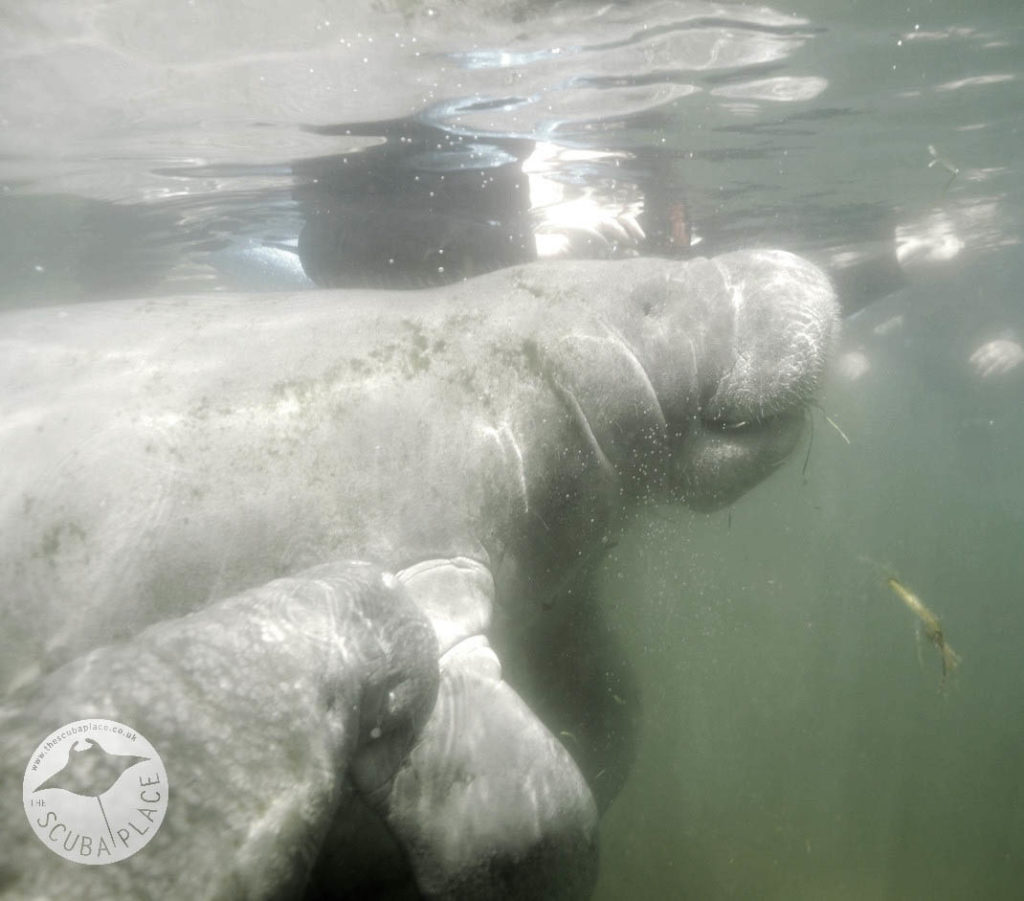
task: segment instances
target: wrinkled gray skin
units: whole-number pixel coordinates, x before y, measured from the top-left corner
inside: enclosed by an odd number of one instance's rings
[[[701,510],[727,504],[778,466],[795,444],[834,339],[837,313],[831,287],[814,266],[781,251],[755,251],[684,263],[650,260],[533,265],[414,295],[325,291],[292,296],[178,298],[43,309],[5,315],[0,326],[0,582],[2,823],[0,886],[14,897],[277,898],[310,891],[321,897],[374,892],[409,877],[430,897],[584,897],[595,882],[597,813],[622,781],[629,756],[628,678],[590,603],[590,575],[631,503],[674,496]],[[32,749],[57,725],[100,716],[132,724],[162,753],[171,786],[168,819],[148,847],[122,863],[91,868],[64,862],[30,833],[21,807],[21,776]],[[545,726],[503,676],[494,645],[507,659]]]

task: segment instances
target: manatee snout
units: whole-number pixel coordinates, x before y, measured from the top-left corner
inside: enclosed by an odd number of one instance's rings
[[[733,426],[769,420],[773,417],[800,409],[817,394],[839,335],[839,308],[834,291],[825,273],[809,262],[785,251],[765,250],[724,256],[715,261],[724,277],[726,313],[731,321],[731,340],[724,345],[723,357],[709,371],[715,372],[716,380],[702,410],[703,419]]]
[[[690,506],[706,512],[729,504],[780,466],[798,444],[806,422],[806,407],[817,394],[839,335],[839,309],[833,288],[824,273],[808,261],[783,251],[768,250],[726,255],[715,260],[724,284],[722,316],[729,323],[730,339],[719,343],[715,358],[704,368],[703,402],[673,454],[675,492]]]
[[[370,641],[363,673],[358,748],[352,764],[353,780],[365,796],[373,796],[385,787],[426,722],[436,702],[439,683],[439,651],[437,637],[429,621],[412,600],[407,591],[391,573],[375,573],[376,584],[359,594],[359,615],[368,628]]]

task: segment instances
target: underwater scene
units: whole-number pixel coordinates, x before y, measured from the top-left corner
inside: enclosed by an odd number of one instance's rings
[[[769,4],[707,0],[361,0],[270,2],[1,0],[0,14],[0,463],[7,486],[0,494],[0,730],[4,738],[0,897],[550,897],[887,901],[1021,898],[1024,866],[1024,8],[1015,0],[782,0]],[[159,752],[171,784],[146,846],[66,865],[100,845],[27,825],[73,791],[116,848],[116,780]],[[25,773],[31,750],[64,724],[90,718],[133,724],[147,747],[127,746],[102,791]],[[701,300],[670,321],[658,284],[675,280]],[[686,361],[666,376],[657,349],[686,332]],[[794,300],[779,316],[758,306],[765,283]],[[264,748],[209,764],[215,740]],[[97,747],[92,737],[69,746],[67,767]],[[335,657],[316,636],[340,629]],[[237,713],[236,693],[269,719]],[[345,504],[327,500],[344,475]],[[274,437],[254,456],[252,434]]]

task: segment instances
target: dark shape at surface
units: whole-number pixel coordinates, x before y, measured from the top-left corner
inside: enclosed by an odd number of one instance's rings
[[[68,760],[64,766],[36,788],[36,792],[46,789],[61,789],[84,797],[99,797],[111,788],[125,771],[150,758],[141,756],[112,754],[92,738],[83,740],[87,747],[83,749],[77,748],[78,742],[69,749]]]
[[[315,129],[318,133],[379,138],[383,143],[365,150],[294,163],[293,171],[299,183],[294,193],[305,221],[297,246],[305,273],[320,287],[416,287],[445,284],[536,258],[529,191],[522,164],[532,151],[532,142],[519,139],[460,135],[410,119]]]

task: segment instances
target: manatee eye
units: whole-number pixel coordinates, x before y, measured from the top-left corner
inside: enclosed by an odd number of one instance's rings
[[[756,430],[765,424],[766,419],[749,416],[741,419],[728,419],[710,415],[706,403],[702,403],[694,419],[705,430],[711,432],[722,432],[734,434],[741,434]]]
[[[747,418],[735,421],[718,419],[704,420],[704,425],[708,430],[720,432],[733,437],[747,437],[773,430],[783,417],[775,415],[767,415],[762,418]]]
[[[766,420],[759,420],[750,418],[734,421],[715,419],[704,421],[704,425],[708,430],[723,432],[732,435],[745,435],[756,431],[762,428],[765,424]]]

